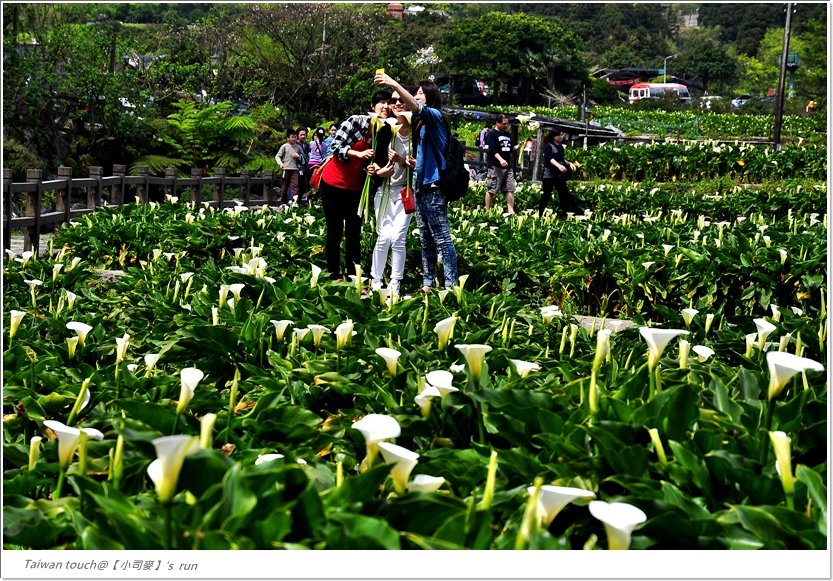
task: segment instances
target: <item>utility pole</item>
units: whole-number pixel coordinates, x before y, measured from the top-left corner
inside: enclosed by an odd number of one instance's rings
[[[781,150],[781,130],[783,113],[784,97],[784,89],[790,38],[791,18],[793,7],[793,3],[787,2],[783,47],[780,62],[780,73],[776,101],[775,120],[773,134],[773,140],[776,151]]]

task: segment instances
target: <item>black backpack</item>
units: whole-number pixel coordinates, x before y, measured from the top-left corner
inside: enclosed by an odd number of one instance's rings
[[[448,131],[448,140],[445,154],[446,168],[440,172],[440,178],[439,182],[440,188],[445,197],[447,202],[452,202],[464,197],[468,190],[470,175],[468,169],[464,166],[466,151],[464,145],[455,137],[451,133],[448,121],[444,118],[445,127]]]

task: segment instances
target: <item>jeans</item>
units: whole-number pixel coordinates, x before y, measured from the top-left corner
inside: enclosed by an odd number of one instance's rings
[[[421,192],[416,195],[416,212],[421,242],[424,286],[434,286],[437,276],[437,261],[438,250],[442,255],[445,286],[450,287],[458,284],[457,253],[451,237],[447,209],[447,201],[439,188]]]
[[[341,239],[345,236],[345,256],[347,269],[349,274],[354,274],[354,265],[360,263],[361,247],[361,235],[362,219],[357,215],[361,191],[346,190],[331,186],[322,180],[320,190],[320,194],[325,217],[326,231],[325,252],[328,270],[332,279],[341,278],[344,274],[341,263]]]

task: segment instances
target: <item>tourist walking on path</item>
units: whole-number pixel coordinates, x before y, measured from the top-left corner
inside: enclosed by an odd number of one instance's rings
[[[323,128],[318,128],[313,133],[313,137],[310,145],[308,162],[307,163],[307,183],[308,183],[315,168],[322,163],[327,156],[327,147],[323,141],[326,134]],[[306,196],[307,202],[315,192],[310,192],[309,187]]]
[[[516,182],[512,165],[512,159],[513,151],[519,149],[519,143],[513,146],[511,136],[507,129],[509,122],[508,116],[504,114],[498,114],[494,127],[487,136],[488,153],[487,158],[487,190],[485,198],[485,210],[490,210],[493,202],[495,193],[499,192],[506,193],[507,211],[510,215],[515,213],[514,202],[514,195],[516,188]]]
[[[323,128],[318,128],[313,134],[313,139],[310,145],[310,152],[307,166],[311,174],[314,168],[321,164],[327,156],[327,147],[324,142],[324,139],[326,134]]]
[[[302,150],[297,141],[297,132],[293,129],[289,129],[286,133],[287,140],[279,149],[276,155],[275,160],[282,171],[282,175],[280,195],[280,204],[288,204],[294,200],[298,192],[299,174],[299,165],[302,155]]]
[[[422,250],[423,282],[422,291],[427,293],[436,284],[437,276],[438,251],[442,254],[444,286],[448,288],[458,284],[457,254],[450,232],[447,201],[439,185],[440,172],[445,169],[445,154],[450,134],[449,125],[441,110],[442,104],[441,95],[436,85],[430,81],[421,81],[414,96],[384,72],[376,72],[374,83],[391,87],[402,99],[406,109],[412,112],[412,131],[414,135],[416,155],[414,186],[416,193],[416,210]]]
[[[358,210],[367,167],[374,156],[369,115],[352,115],[340,124],[331,145],[332,161],[323,168],[319,190],[325,217],[326,230],[325,253],[330,279],[343,279],[345,271],[341,261],[341,240],[345,238],[345,251],[346,271],[351,274],[355,271],[355,265],[360,263],[361,221]],[[370,103],[372,112],[382,119],[387,117],[390,91],[380,90],[374,94]]]
[[[391,274],[388,289],[391,295],[400,295],[400,284],[404,274],[407,236],[412,214],[407,213],[403,201],[403,194],[413,196],[410,177],[417,161],[411,155],[410,114],[406,112],[402,97],[394,90],[389,103],[389,116],[396,115],[397,122],[402,126],[392,139],[388,165],[376,171],[375,176],[391,179],[378,187],[375,197],[377,239],[374,249],[371,271],[371,286],[374,290],[382,287],[384,279],[384,272],[390,252],[391,258]],[[409,91],[415,92],[416,88],[408,87]]]
[[[478,162],[482,164],[485,163],[488,151],[488,146],[486,139],[489,133],[492,129],[493,125],[489,120],[484,125],[479,134],[477,140],[477,145],[479,149],[478,158]],[[478,173],[482,172],[481,167],[478,167]]]
[[[309,176],[308,162],[310,151],[310,145],[307,141],[308,129],[300,126],[297,130],[297,143],[301,149],[301,157],[298,161],[299,170],[298,189],[298,200],[299,204],[306,205],[308,201],[307,194],[309,188],[308,184]]]
[[[563,144],[564,136],[563,132],[557,128],[548,133],[544,139],[544,167],[542,179],[542,196],[539,202],[538,214],[540,218],[551,199],[553,187],[557,191],[562,216],[569,212],[576,213],[580,211],[578,200],[569,190],[566,182],[571,172],[576,168],[572,163],[565,160],[565,152]]]

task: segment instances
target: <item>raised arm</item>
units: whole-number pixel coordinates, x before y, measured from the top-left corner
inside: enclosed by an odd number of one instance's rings
[[[412,112],[417,112],[419,109],[419,104],[410,93],[406,90],[395,80],[385,73],[377,73],[374,78],[374,83],[390,87],[399,94],[405,107]]]

